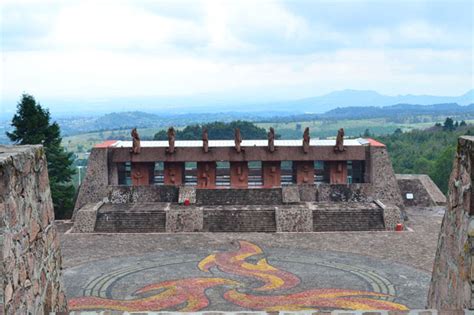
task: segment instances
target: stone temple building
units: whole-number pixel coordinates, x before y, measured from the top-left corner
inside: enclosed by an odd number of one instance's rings
[[[207,146],[192,142],[179,142],[168,144],[161,142],[144,142],[141,147],[127,142],[108,142],[98,146],[92,151],[87,177],[81,188],[76,207],[74,229],[78,232],[113,230],[124,232],[136,230],[167,231],[303,231],[341,229],[390,229],[401,220],[399,204],[418,202],[416,198],[403,198],[398,187],[408,194],[422,190],[431,184],[420,176],[400,178],[406,182],[398,186],[384,145],[369,139],[359,139],[346,142],[342,149],[335,149],[334,141],[310,141],[304,148],[291,142],[275,141],[273,146],[266,147],[260,142],[243,142],[241,147],[224,142],[209,142]],[[66,299],[59,234],[55,223],[45,156],[43,146],[0,146],[0,314],[66,314],[71,301]],[[474,137],[464,136],[459,138],[449,185],[449,194],[439,236],[426,307],[441,311],[430,310],[389,312],[395,314],[467,314],[474,309],[474,244],[473,167]],[[264,184],[267,173],[279,174],[269,187]],[[207,183],[216,183],[208,187],[194,174],[206,174]],[[359,163],[359,176],[354,176],[354,165]],[[268,162],[272,162],[274,168],[264,172]],[[359,314],[363,313],[344,310],[345,314]],[[420,203],[429,202],[423,194]],[[203,161],[212,165],[206,168],[202,166]],[[260,165],[260,175],[253,169]],[[176,169],[180,170],[182,177],[177,177]]]
[[[324,140],[281,140],[242,140],[238,134],[235,140],[219,140],[177,141],[172,137],[167,141],[107,141],[94,147],[89,158],[87,173],[80,188],[73,217],[75,232],[189,232],[208,231],[213,232],[238,231],[257,232],[368,230],[392,229],[402,221],[400,213],[404,203],[385,145],[372,139]]]

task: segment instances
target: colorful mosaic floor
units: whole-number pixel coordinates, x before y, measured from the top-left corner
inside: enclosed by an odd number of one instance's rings
[[[261,310],[267,311],[316,309],[323,310],[339,309],[358,310],[384,309],[391,310],[405,310],[409,308],[423,308],[430,275],[410,267],[377,260],[359,255],[322,251],[307,251],[277,248],[263,248],[256,244],[243,240],[236,240],[224,248],[209,248],[208,252],[196,251],[176,251],[151,253],[140,257],[121,257],[98,261],[67,269],[65,274],[70,310],[166,311],[195,311],[218,310],[224,311]]]

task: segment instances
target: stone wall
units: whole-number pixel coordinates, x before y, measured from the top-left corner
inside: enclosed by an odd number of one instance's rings
[[[163,186],[158,186],[151,185],[147,186],[107,186],[106,200],[111,203],[140,203],[163,202],[178,202],[179,188],[175,186],[171,186],[167,185]]]
[[[459,138],[457,153],[453,165],[453,170],[450,177],[449,184],[448,203],[440,231],[428,298],[428,307],[440,309],[464,309],[473,307],[472,282],[474,278],[474,261],[473,257],[474,251],[474,204],[472,181],[472,155],[474,147],[474,137],[463,136]]]
[[[282,203],[282,195],[281,188],[269,189],[261,188],[263,189],[196,189],[196,204],[215,205],[267,205],[274,205]]]
[[[357,183],[355,184],[338,184],[334,185],[326,184],[321,184],[317,185],[317,201],[322,202],[370,202],[374,200],[371,194],[371,184],[365,183]]]
[[[268,204],[275,205],[285,203],[314,202],[370,202],[376,200],[375,196],[380,194],[374,192],[370,183],[336,184],[317,183],[319,184],[297,185],[285,186],[281,188],[217,189],[200,189],[190,186],[181,186],[181,187],[166,185],[162,186],[151,185],[147,186],[134,186],[112,185],[107,186],[103,198],[92,198],[90,202],[83,203],[81,207],[88,203],[97,203],[105,200],[111,203],[139,203],[162,202],[178,202],[182,203],[185,199],[190,199],[191,203],[195,203],[201,205],[235,205]],[[179,201],[180,190],[182,195]],[[282,193],[283,189],[287,193]]]
[[[3,271],[1,280],[5,303],[4,308],[5,314],[48,314],[52,311],[66,311],[67,307],[62,280],[60,247],[56,229],[54,225],[54,214],[50,191],[46,160],[43,148],[39,146],[0,146],[0,211],[3,228],[2,264]]]
[[[101,206],[98,211],[94,232],[117,233],[156,233],[165,232],[169,233],[184,232],[301,232],[324,231],[352,231],[393,230],[396,223],[400,223],[400,213],[398,207],[379,206],[373,202],[363,202],[359,203],[347,202],[330,202],[326,203],[312,202],[278,205],[200,205],[192,204],[188,206],[175,203],[127,203],[115,204],[107,203]],[[392,209],[397,210],[397,218],[392,219],[393,223],[387,224],[386,215],[386,209]],[[73,232],[84,232],[75,226],[79,221],[79,211]]]

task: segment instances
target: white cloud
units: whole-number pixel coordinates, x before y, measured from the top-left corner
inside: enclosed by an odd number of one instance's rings
[[[472,87],[472,49],[456,44],[466,38],[465,34],[452,34],[442,27],[421,19],[407,21],[391,27],[383,24],[364,29],[344,31],[318,21],[307,19],[290,12],[278,1],[220,1],[203,0],[193,7],[195,18],[168,16],[158,10],[148,10],[132,1],[100,1],[83,0],[68,2],[50,2],[59,6],[48,22],[49,33],[30,39],[35,43],[30,48],[4,51],[2,62],[2,93],[9,98],[16,98],[24,91],[43,97],[61,97],[80,96],[95,97],[149,95],[184,95],[241,90],[256,90],[268,95],[288,91],[292,97],[314,95],[345,88],[375,89],[387,93],[459,94]],[[448,48],[431,48],[433,44],[444,43]],[[292,50],[294,45],[303,47],[302,51]]]
[[[51,45],[62,49],[93,48],[104,50],[127,49],[145,49],[152,50],[170,45],[174,42],[187,41],[195,43],[206,39],[206,35],[201,28],[192,21],[155,15],[137,7],[121,2],[113,2],[81,1],[76,5],[66,7],[59,12],[54,29],[49,39]]]
[[[457,51],[441,52],[434,50],[419,49],[390,51],[384,50],[351,49],[335,52],[319,53],[302,56],[296,59],[288,56],[270,56],[264,61],[245,61],[235,62],[219,59],[188,56],[165,56],[93,51],[59,52],[33,52],[7,53],[5,57],[4,70],[8,75],[8,79],[2,84],[6,95],[16,96],[25,90],[38,96],[92,96],[96,97],[146,95],[183,95],[218,92],[234,89],[261,89],[263,93],[271,93],[272,88],[290,86],[312,86],[312,95],[330,90],[346,88],[372,88],[388,93],[424,93],[441,94],[449,90],[461,93],[470,88],[471,73],[464,66],[470,57],[470,51]],[[429,71],[429,67],[436,67],[437,72]]]

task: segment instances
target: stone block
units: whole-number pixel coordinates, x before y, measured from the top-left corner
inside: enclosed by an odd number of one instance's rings
[[[396,206],[391,204],[387,205],[377,200],[375,202],[379,207],[383,209],[383,216],[385,228],[387,230],[393,231],[396,227],[396,225],[403,222],[400,209]]]
[[[190,205],[191,204],[195,204],[196,202],[196,188],[191,186],[180,186],[179,188],[179,192],[178,203],[182,204],[186,201],[184,200],[189,200]]]
[[[275,214],[276,216],[277,232],[311,232],[313,229],[313,221],[312,210],[308,207],[298,206],[289,208],[285,207],[276,207]]]
[[[175,232],[195,232],[202,231],[203,227],[203,212],[202,208],[198,207],[190,206],[179,206],[175,208],[171,208],[166,211],[166,232],[174,233]]]
[[[107,201],[114,204],[127,203],[139,203],[162,202],[178,202],[179,188],[175,186],[168,185],[158,186],[151,185],[147,186],[108,186]]]
[[[202,205],[210,206],[211,205],[275,205],[282,204],[282,190],[279,188],[274,188],[268,189],[264,188],[258,189],[236,189],[231,188],[227,189],[196,189],[196,203]]]
[[[303,202],[313,202],[317,201],[317,189],[315,185],[298,185],[299,189],[300,201]]]
[[[72,232],[77,233],[89,233],[94,232],[95,227],[97,218],[97,214],[100,208],[103,204],[103,201],[98,203],[89,203],[85,205],[77,211],[76,216],[74,223]]]
[[[299,189],[297,185],[289,185],[291,186],[286,186],[282,187],[282,202],[285,204],[293,203],[297,203],[301,202],[300,196]]]

